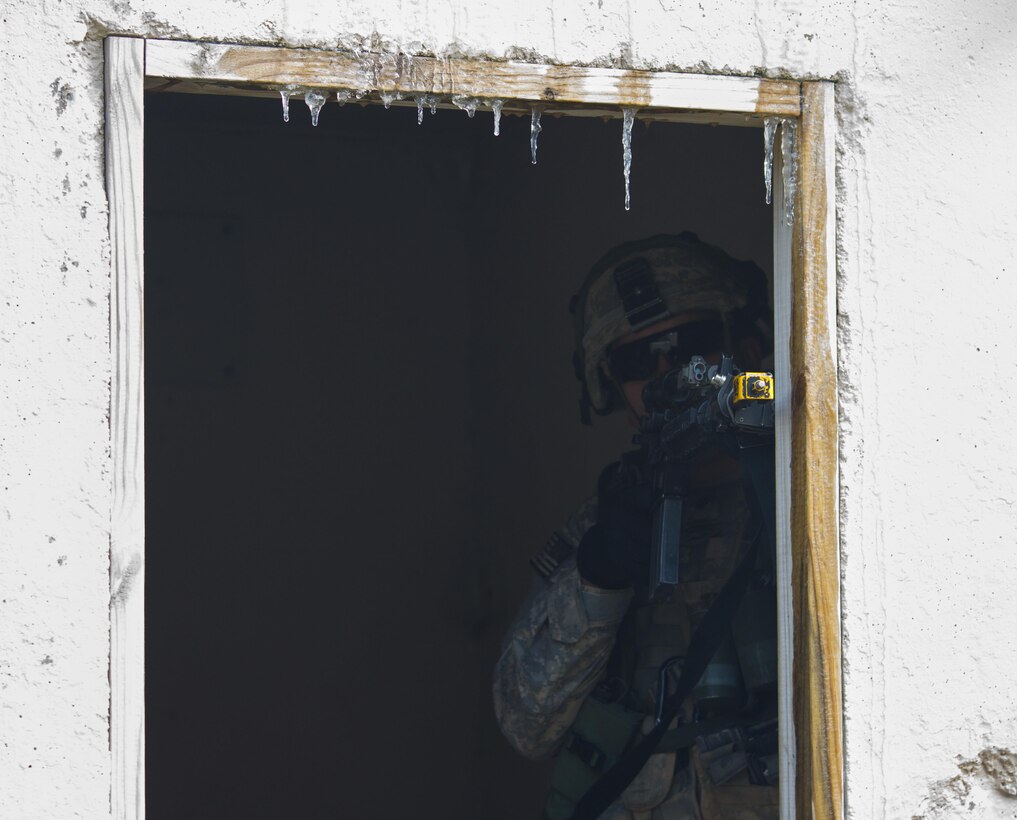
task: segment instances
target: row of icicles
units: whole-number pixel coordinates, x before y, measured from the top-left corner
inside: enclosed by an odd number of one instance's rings
[[[797,167],[796,120],[788,118],[768,117],[764,119],[764,178],[767,205],[772,203],[772,180],[774,144],[777,128],[781,125],[782,180],[784,191],[784,210],[786,226],[793,225]],[[624,208],[629,211],[631,206],[630,187],[632,156],[632,130],[638,108],[622,107],[622,150],[625,191]],[[473,96],[453,95],[450,101],[472,118],[482,104],[488,105],[493,113],[493,134],[500,136],[500,122],[504,100],[495,98],[485,102]],[[537,164],[537,149],[538,137],[542,129],[541,120],[542,106],[532,104],[530,136],[531,164]],[[328,97],[318,90],[307,90],[302,93],[311,115],[312,125],[317,126],[320,113]],[[418,93],[413,95],[417,108],[417,124],[423,124],[425,108],[433,115],[441,99],[435,94]],[[289,122],[289,103],[291,97],[300,93],[302,89],[288,87],[280,90],[284,121]],[[335,92],[340,107],[353,99],[363,99],[368,90],[355,91],[343,89]],[[380,91],[379,96],[386,110],[394,102],[406,98],[401,92]]]

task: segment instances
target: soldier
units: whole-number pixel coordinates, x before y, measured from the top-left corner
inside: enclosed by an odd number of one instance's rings
[[[519,752],[531,758],[556,757],[543,820],[567,820],[588,788],[654,726],[662,697],[680,674],[683,656],[705,612],[764,525],[748,504],[738,458],[718,453],[699,463],[691,475],[682,526],[678,589],[668,602],[647,603],[652,497],[645,466],[636,452],[603,470],[596,495],[579,508],[531,562],[539,577],[508,635],[494,674],[495,711],[504,734]],[[722,352],[733,353],[741,370],[757,370],[772,345],[765,276],[755,264],[739,261],[685,233],[628,243],[609,252],[595,265],[572,304],[576,325],[576,372],[582,384],[582,416],[625,409],[635,421],[644,414],[642,389],[649,379],[700,354],[715,363]],[[778,816],[776,777],[776,612],[771,551],[759,550],[749,588],[727,620],[729,632],[654,753],[622,794],[599,816],[613,820],[769,820]]]

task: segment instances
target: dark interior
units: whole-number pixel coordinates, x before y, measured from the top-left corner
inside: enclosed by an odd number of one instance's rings
[[[147,812],[151,818],[417,818],[519,820],[538,817],[546,765],[521,759],[503,739],[493,718],[489,681],[502,636],[531,580],[527,560],[593,487],[600,468],[627,446],[631,430],[620,416],[579,425],[568,301],[597,257],[622,240],[686,230],[771,270],[773,217],[764,202],[761,133],[755,129],[636,122],[631,211],[624,211],[619,120],[545,117],[536,167],[529,163],[529,118],[505,117],[499,138],[491,134],[491,112],[440,111],[417,126],[414,108],[327,104],[315,129],[299,99],[284,125],[277,99],[148,94],[145,145],[147,532]]]

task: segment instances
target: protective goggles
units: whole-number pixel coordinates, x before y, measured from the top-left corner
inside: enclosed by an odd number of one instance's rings
[[[647,380],[660,373],[661,356],[670,367],[685,364],[695,355],[706,355],[724,350],[724,324],[718,319],[705,319],[684,324],[613,348],[607,354],[606,360],[612,378],[620,382]]]

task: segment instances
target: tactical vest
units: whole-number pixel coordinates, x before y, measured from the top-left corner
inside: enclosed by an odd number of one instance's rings
[[[751,518],[740,482],[701,489],[688,498],[684,515],[678,589],[669,601],[632,608],[620,626],[614,649],[604,677],[582,706],[556,758],[542,820],[567,820],[581,797],[655,721],[660,690],[674,684],[691,634],[761,525]],[[729,781],[747,782],[745,772],[753,770],[752,781],[762,785],[746,791],[747,799],[775,803],[775,789],[764,786],[776,782],[776,607],[771,556],[766,552],[757,563],[755,579],[731,618],[731,631],[687,701],[684,718],[665,735],[657,751],[622,796],[621,802],[630,811],[649,811],[668,798],[683,778],[690,783],[687,767],[690,748],[698,742],[696,754],[709,761],[707,776],[718,784]]]

